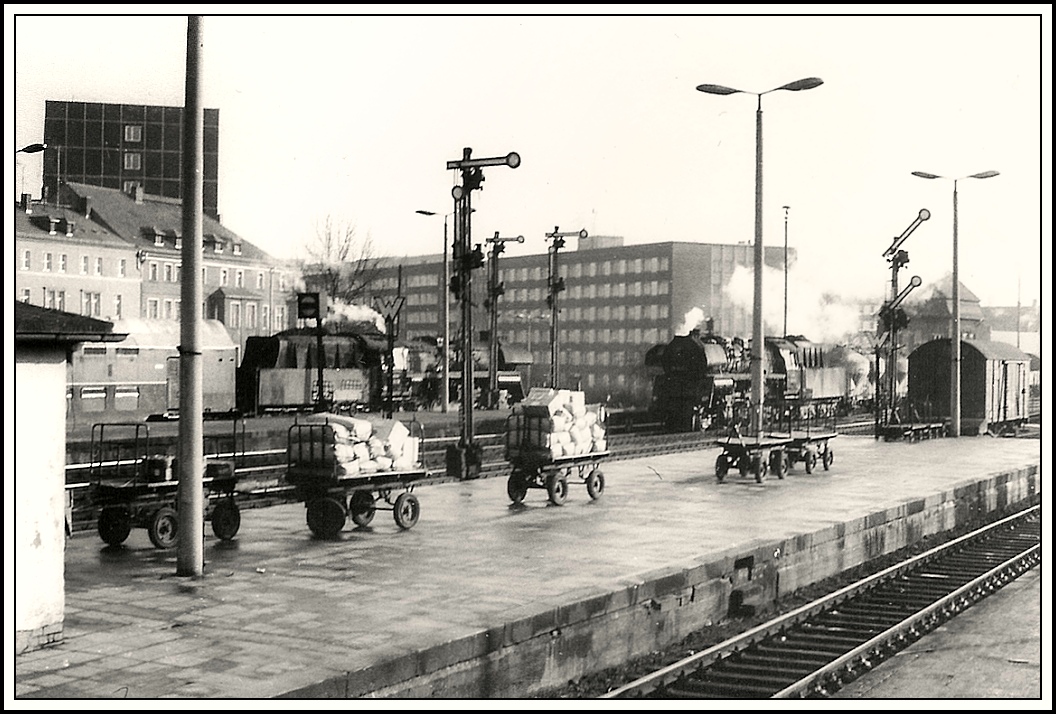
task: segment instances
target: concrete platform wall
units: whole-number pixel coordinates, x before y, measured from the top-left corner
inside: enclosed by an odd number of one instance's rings
[[[766,610],[776,598],[940,533],[968,524],[981,517],[1036,502],[1041,492],[1039,467],[1029,466],[960,485],[946,491],[796,537],[761,542],[713,557],[647,573],[611,593],[588,588],[574,604],[520,617],[512,616],[504,625],[286,694],[293,697],[351,697],[474,698],[521,697],[546,691],[580,677],[676,643],[693,631],[722,620],[736,608]]]

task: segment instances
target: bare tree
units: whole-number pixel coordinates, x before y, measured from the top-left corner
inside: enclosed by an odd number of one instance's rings
[[[302,274],[306,288],[325,292],[330,299],[353,305],[359,303],[379,273],[379,259],[374,255],[372,241],[369,235],[362,240],[358,239],[355,225],[328,215],[315,225],[316,236],[306,247],[309,258],[302,266]]]

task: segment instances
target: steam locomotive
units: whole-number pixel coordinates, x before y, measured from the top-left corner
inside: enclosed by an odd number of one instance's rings
[[[645,355],[646,366],[661,369],[654,379],[650,410],[654,419],[663,423],[672,432],[698,431],[748,422],[751,395],[750,348],[739,338],[728,338],[695,329],[688,334],[674,337],[670,342],[654,346]],[[765,337],[763,353],[764,402],[774,420],[794,409],[800,417],[833,412],[840,406],[869,393],[869,365],[866,357],[842,348],[828,349],[801,336]]]

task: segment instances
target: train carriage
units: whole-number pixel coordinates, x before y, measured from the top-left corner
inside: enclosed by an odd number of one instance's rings
[[[960,434],[967,435],[1013,433],[1029,420],[1029,375],[1030,357],[1013,346],[999,342],[966,339],[961,342],[961,376],[960,385],[961,415]],[[951,339],[940,338],[919,346],[909,356],[908,390],[907,398],[915,420],[933,420],[950,417]]]

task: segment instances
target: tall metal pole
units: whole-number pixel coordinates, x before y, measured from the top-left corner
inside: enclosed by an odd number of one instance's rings
[[[753,409],[753,426],[758,439],[761,438],[763,427],[764,375],[763,362],[764,343],[762,306],[763,296],[763,252],[762,207],[763,186],[762,131],[763,115],[761,105],[761,94],[757,98],[756,130],[755,231],[754,258],[753,342],[751,353],[751,382]]]
[[[497,408],[499,391],[498,386],[498,305],[499,299],[504,292],[504,288],[499,279],[499,256],[504,250],[504,244],[508,241],[523,242],[523,236],[512,238],[501,238],[497,230],[494,236],[486,241],[493,244],[489,254],[487,298],[487,302],[489,313],[489,367],[488,408]]]
[[[549,251],[548,272],[548,281],[551,313],[550,326],[550,389],[558,389],[558,380],[559,370],[558,365],[559,347],[558,343],[559,327],[558,323],[559,319],[558,292],[555,288],[555,282],[557,278],[557,254],[559,247],[558,242],[560,238],[556,238]]]
[[[784,230],[784,305],[783,328],[782,335],[787,337],[788,333],[788,324],[787,320],[788,314],[788,212],[790,207],[786,205],[783,208],[785,213]]]
[[[961,328],[958,253],[958,202],[957,179],[953,180],[953,258],[952,291],[953,332],[951,339],[951,437],[960,437],[961,427],[961,408],[960,397],[961,375]]]
[[[448,233],[447,214],[444,218],[443,278],[443,283],[441,287],[443,320],[442,333],[443,342],[441,351],[442,367],[441,411],[446,414],[449,410],[450,366],[450,296],[449,292],[450,266],[448,255]]]
[[[200,57],[202,45],[202,17],[188,16],[182,172],[183,178],[182,244],[181,313],[179,435],[178,534],[177,575],[199,577],[203,574],[204,552],[203,426],[202,369],[201,345],[203,178],[204,153],[203,144],[203,113],[200,79]]]

